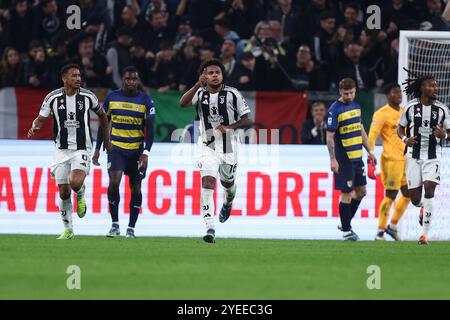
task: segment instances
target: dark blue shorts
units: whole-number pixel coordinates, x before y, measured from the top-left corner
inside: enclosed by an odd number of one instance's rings
[[[114,148],[108,155],[108,171],[123,171],[127,175],[133,180],[137,178],[142,179],[145,177],[146,172],[144,171],[140,172],[138,168],[138,163],[141,152],[126,152],[118,150]]]
[[[347,193],[351,192],[355,188],[353,187],[363,186],[367,184],[365,168],[364,162],[361,159],[357,162],[352,162],[346,159],[345,161],[338,161],[339,165],[339,173],[334,173],[335,185],[335,189]]]

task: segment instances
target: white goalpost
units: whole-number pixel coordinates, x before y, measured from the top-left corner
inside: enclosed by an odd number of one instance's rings
[[[407,97],[403,90],[406,86],[401,84],[407,80],[407,73],[403,68],[407,69],[418,75],[424,75],[429,74],[435,77],[439,85],[439,90],[438,99],[450,107],[450,32],[434,31],[400,31],[398,69],[398,82],[402,87],[402,95],[403,93],[402,105],[405,105],[408,100],[413,97]],[[446,147],[443,151],[441,166],[441,184],[436,188],[434,207],[434,211],[431,222],[429,237],[432,240],[450,240],[450,148]],[[406,240],[417,240],[421,232],[421,228],[418,222],[419,209],[410,204],[402,219],[399,224],[401,237]]]

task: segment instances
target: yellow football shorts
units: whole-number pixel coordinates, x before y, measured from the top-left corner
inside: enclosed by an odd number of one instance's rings
[[[388,160],[382,157],[381,158],[381,177],[383,185],[386,190],[399,190],[403,185],[407,185],[407,181],[406,177],[405,168],[406,161],[402,160],[401,161],[395,160]]]

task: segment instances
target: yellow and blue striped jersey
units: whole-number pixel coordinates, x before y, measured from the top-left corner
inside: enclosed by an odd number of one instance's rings
[[[347,158],[353,162],[360,161],[362,158],[362,146],[361,123],[361,109],[359,103],[353,102],[348,105],[336,100],[330,107],[328,111],[327,128],[328,131],[335,132],[335,150],[337,161]]]
[[[153,120],[155,109],[151,96],[143,92],[139,92],[138,95],[130,97],[124,95],[121,89],[110,92],[102,105],[110,119],[112,128],[111,133],[111,142],[114,147],[124,151],[135,152],[143,149],[145,123],[147,119]]]

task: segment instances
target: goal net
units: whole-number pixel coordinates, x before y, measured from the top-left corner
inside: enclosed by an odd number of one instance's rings
[[[407,97],[403,90],[405,86],[401,84],[407,80],[407,73],[403,68],[410,70],[415,74],[422,75],[429,74],[434,76],[438,82],[439,88],[438,100],[450,107],[450,32],[424,31],[400,31],[398,77],[399,83],[402,87],[403,96],[402,103],[404,105],[413,97]],[[432,240],[450,240],[450,150],[448,143],[443,150],[441,165],[441,183],[437,188],[435,193],[434,210],[430,226],[429,237]],[[421,233],[421,228],[418,222],[419,213],[419,209],[410,204],[399,224],[401,237],[406,240],[417,240]]]

